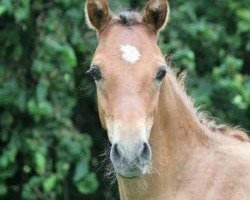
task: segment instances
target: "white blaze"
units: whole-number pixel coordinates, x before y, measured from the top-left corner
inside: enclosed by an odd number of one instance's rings
[[[127,45],[121,45],[121,48],[120,49],[122,53],[122,58],[126,61],[133,64],[134,63],[136,63],[139,59],[141,55],[137,48],[134,46],[126,44]]]
[[[140,139],[144,141],[147,141],[149,138],[152,125],[151,122],[145,122],[145,120],[138,118],[132,125],[130,124],[124,123],[120,120],[107,120],[107,127],[108,137],[111,143],[116,143],[123,140],[127,140],[127,142],[131,142],[135,141],[132,139]],[[131,134],[131,131],[135,132],[133,133],[135,134]]]

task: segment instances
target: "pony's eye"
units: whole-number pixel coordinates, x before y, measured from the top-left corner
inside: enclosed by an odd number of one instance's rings
[[[86,73],[93,77],[96,81],[100,80],[102,77],[102,75],[99,67],[95,65],[91,66],[90,68]]]
[[[165,67],[161,67],[158,71],[156,75],[156,80],[158,81],[162,81],[162,80],[165,76],[166,75],[166,71]]]

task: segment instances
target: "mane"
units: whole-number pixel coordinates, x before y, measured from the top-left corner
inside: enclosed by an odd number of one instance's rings
[[[124,12],[120,12],[117,17],[118,22],[122,24],[123,25],[127,26],[131,26],[133,25],[142,23],[142,16],[139,12],[133,11],[122,11]]]
[[[218,124],[214,118],[209,114],[196,108],[194,104],[194,100],[187,95],[185,84],[186,76],[186,72],[183,72],[178,75],[177,70],[169,67],[169,73],[173,79],[178,88],[180,88],[182,95],[186,100],[188,103],[190,108],[191,108],[198,119],[201,126],[213,133],[218,134],[222,134],[226,136],[227,137],[231,137],[235,139],[239,140],[243,142],[250,142],[250,138],[249,137],[244,130],[238,127],[234,127],[230,125],[226,124]],[[168,66],[170,66],[169,62],[171,61],[167,60]]]

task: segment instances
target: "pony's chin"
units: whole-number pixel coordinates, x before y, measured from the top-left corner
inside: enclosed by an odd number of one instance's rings
[[[138,178],[144,176],[147,172],[147,170],[148,172],[147,167],[144,167],[135,169],[131,170],[123,169],[117,170],[116,168],[116,173],[121,177],[126,178],[130,178],[130,179],[134,178]]]

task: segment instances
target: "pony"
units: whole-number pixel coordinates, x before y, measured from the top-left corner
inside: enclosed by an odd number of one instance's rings
[[[176,74],[164,57],[157,43],[158,35],[167,23],[170,11],[167,0],[148,0],[143,12],[122,12],[117,15],[112,14],[109,8],[107,0],[86,0],[86,17],[89,27],[95,30],[99,41],[88,72],[94,79],[97,90],[99,117],[102,125],[107,131],[108,138],[111,144],[110,159],[115,171],[121,200],[250,200],[250,145],[248,136],[244,131],[224,125],[218,125],[196,109],[185,91],[183,78],[178,78]]]

